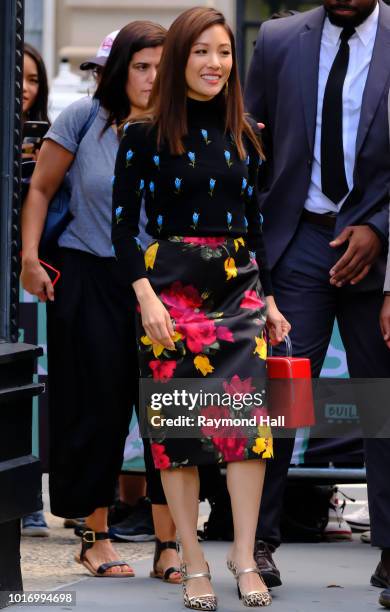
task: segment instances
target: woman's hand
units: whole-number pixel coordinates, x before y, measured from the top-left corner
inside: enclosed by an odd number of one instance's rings
[[[266,299],[268,311],[266,324],[269,335],[271,345],[274,346],[280,343],[287,336],[291,329],[291,325],[289,323],[286,319],[278,309],[275,302],[273,296],[267,296]]]
[[[22,261],[21,281],[23,288],[31,294],[37,296],[41,302],[46,302],[48,298],[50,301],[54,301],[54,289],[51,281],[48,275],[42,266],[40,265],[38,260],[31,261]]]
[[[142,324],[145,330],[147,335],[154,344],[160,344],[169,349],[174,349],[175,347],[172,337],[174,333],[173,325],[168,312],[157,296],[156,294],[140,302],[142,320]]]
[[[174,349],[175,345],[172,339],[175,333],[169,313],[155,293],[148,279],[142,278],[133,283],[133,287],[135,291],[140,307],[143,326],[147,335],[153,344],[160,344],[169,349]]]
[[[383,337],[386,344],[390,350],[390,296],[386,296],[381,310],[380,317],[380,325]]]

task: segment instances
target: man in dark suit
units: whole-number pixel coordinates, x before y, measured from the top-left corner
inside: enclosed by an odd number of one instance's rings
[[[247,80],[246,109],[265,125],[264,138],[267,160],[260,198],[264,220],[264,234],[277,305],[292,325],[294,355],[311,357],[313,377],[319,376],[336,318],[346,351],[350,377],[390,377],[390,353],[383,340],[379,324],[379,314],[382,302],[388,231],[388,197],[390,178],[390,159],[387,112],[387,97],[390,79],[390,8],[380,0],[324,0],[324,6],[290,17],[264,23],[260,30]],[[377,586],[390,586],[390,439],[365,439],[365,447],[372,544],[382,548],[381,561],[370,580]],[[294,440],[275,440],[275,460],[268,465],[258,528],[255,556],[267,584],[273,587],[282,583],[271,554],[280,542],[279,525],[283,493]]]

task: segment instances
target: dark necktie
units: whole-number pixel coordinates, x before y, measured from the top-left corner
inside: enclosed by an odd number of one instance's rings
[[[337,203],[349,192],[345,171],[342,128],[343,124],[343,108],[342,99],[343,87],[349,63],[349,46],[348,41],[355,31],[353,28],[344,28],[340,35],[340,47],[331,68],[326,85],[324,94],[322,114],[321,145],[321,172],[322,192],[333,202]]]

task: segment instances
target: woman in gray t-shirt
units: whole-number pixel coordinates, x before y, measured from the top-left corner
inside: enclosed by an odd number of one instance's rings
[[[94,575],[123,577],[135,575],[127,563],[119,561],[108,535],[107,508],[113,503],[116,481],[121,469],[124,447],[133,405],[137,403],[138,371],[133,317],[135,307],[131,286],[124,286],[111,245],[112,180],[119,141],[117,129],[129,116],[133,117],[146,107],[159,61],[166,32],[164,28],[151,22],[139,21],[127,25],[117,35],[94,97],[79,100],[66,109],[56,120],[46,136],[23,210],[22,227],[23,254],[21,279],[25,289],[47,303],[50,405],[50,489],[51,511],[58,516],[71,518],[85,516],[88,530],[84,535],[79,559]],[[49,277],[38,261],[38,247],[49,204],[68,172],[72,188],[70,208],[73,217],[60,238],[54,264],[62,274],[54,289]],[[165,540],[175,540],[175,530],[160,483],[147,466],[153,464],[149,450],[145,449],[149,494],[158,510],[156,516],[164,519],[160,537],[156,526],[156,535]],[[161,545],[153,574],[162,578],[167,568],[178,564],[177,552]],[[172,570],[165,577],[172,582],[180,581],[179,572]],[[81,138],[87,124],[89,128]]]

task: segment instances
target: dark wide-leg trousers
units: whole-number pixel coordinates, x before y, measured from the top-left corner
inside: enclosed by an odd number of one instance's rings
[[[124,446],[138,386],[138,369],[134,330],[134,301],[130,290],[122,286],[114,259],[98,257],[73,249],[60,249],[57,264],[62,275],[55,289],[55,301],[47,306],[47,331],[49,386],[49,415],[50,457],[49,480],[51,511],[56,515],[69,518],[90,515],[96,508],[109,506],[114,500],[116,481],[122,466]]]
[[[345,348],[350,377],[358,378],[390,378],[390,351],[384,343],[379,326],[379,315],[383,299],[382,287],[364,281],[355,287],[333,288],[329,282],[329,271],[340,256],[328,244],[333,238],[333,230],[302,221],[291,243],[272,274],[276,304],[292,325],[291,336],[294,355],[310,357],[313,377],[318,377],[325,358],[335,319],[337,319],[341,337]],[[386,548],[390,548],[390,439],[364,439],[372,545]],[[274,439],[274,460],[268,462],[256,537],[276,546],[280,544],[280,522],[285,484],[294,444],[294,439]]]

